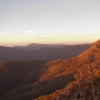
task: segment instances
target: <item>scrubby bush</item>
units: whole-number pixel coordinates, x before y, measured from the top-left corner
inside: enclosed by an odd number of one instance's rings
[[[81,71],[75,75],[74,76],[76,80],[77,81],[80,88],[80,92],[81,90],[84,94],[84,100],[100,100],[100,69],[94,68],[90,66],[90,70],[85,72],[81,72]]]

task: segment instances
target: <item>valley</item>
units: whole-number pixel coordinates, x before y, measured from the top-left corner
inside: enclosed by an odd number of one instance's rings
[[[74,76],[77,72],[82,71],[88,71],[90,65],[99,69],[100,69],[100,40],[99,40],[94,43],[93,43],[91,47],[78,55],[68,59],[58,59],[50,61],[46,60],[45,61],[41,60],[33,60],[6,62],[1,62],[0,65],[0,91],[1,89],[0,94],[1,95],[0,100],[55,100],[59,97],[60,99],[58,100],[64,100],[64,98],[66,98],[65,92],[66,94],[70,89],[75,89],[74,94],[76,90],[73,86],[77,86],[77,83]],[[77,91],[79,91],[78,89]],[[63,98],[62,96],[63,94]],[[70,100],[69,98],[68,100]],[[65,91],[66,89],[66,92]]]

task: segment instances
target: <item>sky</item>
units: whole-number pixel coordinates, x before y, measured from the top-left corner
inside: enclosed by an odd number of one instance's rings
[[[87,43],[91,43],[99,39],[100,39],[100,0],[0,0],[0,45],[8,46],[23,45],[27,45],[31,43],[36,43],[55,44],[76,44]]]

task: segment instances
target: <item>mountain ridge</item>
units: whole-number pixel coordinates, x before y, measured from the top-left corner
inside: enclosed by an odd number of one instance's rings
[[[1,45],[0,50],[0,57],[1,55],[0,61],[13,61],[28,60],[50,60],[61,59],[70,58],[75,56],[79,54],[88,49],[91,45],[92,44],[85,45],[86,44],[82,45],[78,45],[70,46],[66,46],[62,48],[43,48],[35,51],[31,51],[19,49],[14,48],[10,47],[2,47]]]
[[[90,65],[94,67],[96,66],[97,67],[100,69],[100,41],[98,41],[93,44],[92,45],[89,49],[80,54],[75,57],[67,59],[62,60],[62,59],[57,60],[49,61],[44,62],[42,66],[38,66],[34,64],[34,68],[33,68],[27,73],[25,75],[23,79],[23,80],[18,87],[15,87],[3,95],[2,96],[0,99],[3,100],[11,100],[11,98],[14,100],[22,100],[22,98],[25,100],[35,100],[33,99],[40,100],[53,100],[59,98],[57,97],[61,98],[57,100],[64,100],[66,97],[66,95],[63,95],[63,91],[65,93],[69,92],[70,88],[73,91],[74,87],[72,86],[76,85],[75,86],[77,85],[75,81],[74,75],[79,71],[88,71],[90,67]],[[38,75],[40,75],[39,76],[34,83],[33,79]],[[27,64],[25,63],[20,64],[24,66],[27,65],[28,67],[30,63]],[[38,73],[38,71],[40,67],[42,67],[40,72]],[[11,63],[12,67],[13,69],[13,65]],[[77,87],[77,91],[79,91],[78,89]],[[63,90],[68,89],[65,91]],[[94,58],[91,57],[93,56]],[[7,65],[9,64],[8,62]],[[20,73],[22,72],[21,70]],[[4,64],[3,62],[2,64]],[[73,94],[76,90],[73,93],[72,91]],[[84,100],[83,98],[82,100]],[[20,68],[20,65],[19,66]],[[36,66],[36,69],[35,68]],[[36,71],[36,74],[35,72]]]
[[[14,48],[26,50],[32,51],[33,50],[39,50],[43,48],[61,48],[67,45],[63,44],[42,44],[34,43],[30,43],[32,44],[28,44],[27,46],[14,46]]]

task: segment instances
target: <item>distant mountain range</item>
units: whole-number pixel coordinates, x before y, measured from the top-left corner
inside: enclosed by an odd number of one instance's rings
[[[34,50],[38,50],[44,48],[61,48],[67,45],[63,44],[42,44],[32,43],[26,46],[14,46],[14,48],[26,50],[32,50],[30,51]]]
[[[79,54],[88,49],[91,45],[92,44],[88,44],[74,45],[66,45],[68,46],[60,45],[55,46],[53,45],[49,45],[51,46],[47,45],[33,44],[31,44],[28,46],[26,47],[30,47],[34,48],[34,46],[38,47],[39,49],[40,50],[34,50],[36,51],[32,50],[31,51],[29,50],[25,50],[21,48],[17,48],[9,47],[0,46],[0,61],[13,61],[28,60],[49,60],[60,59],[64,59],[73,57]],[[40,49],[41,47],[43,49]]]

